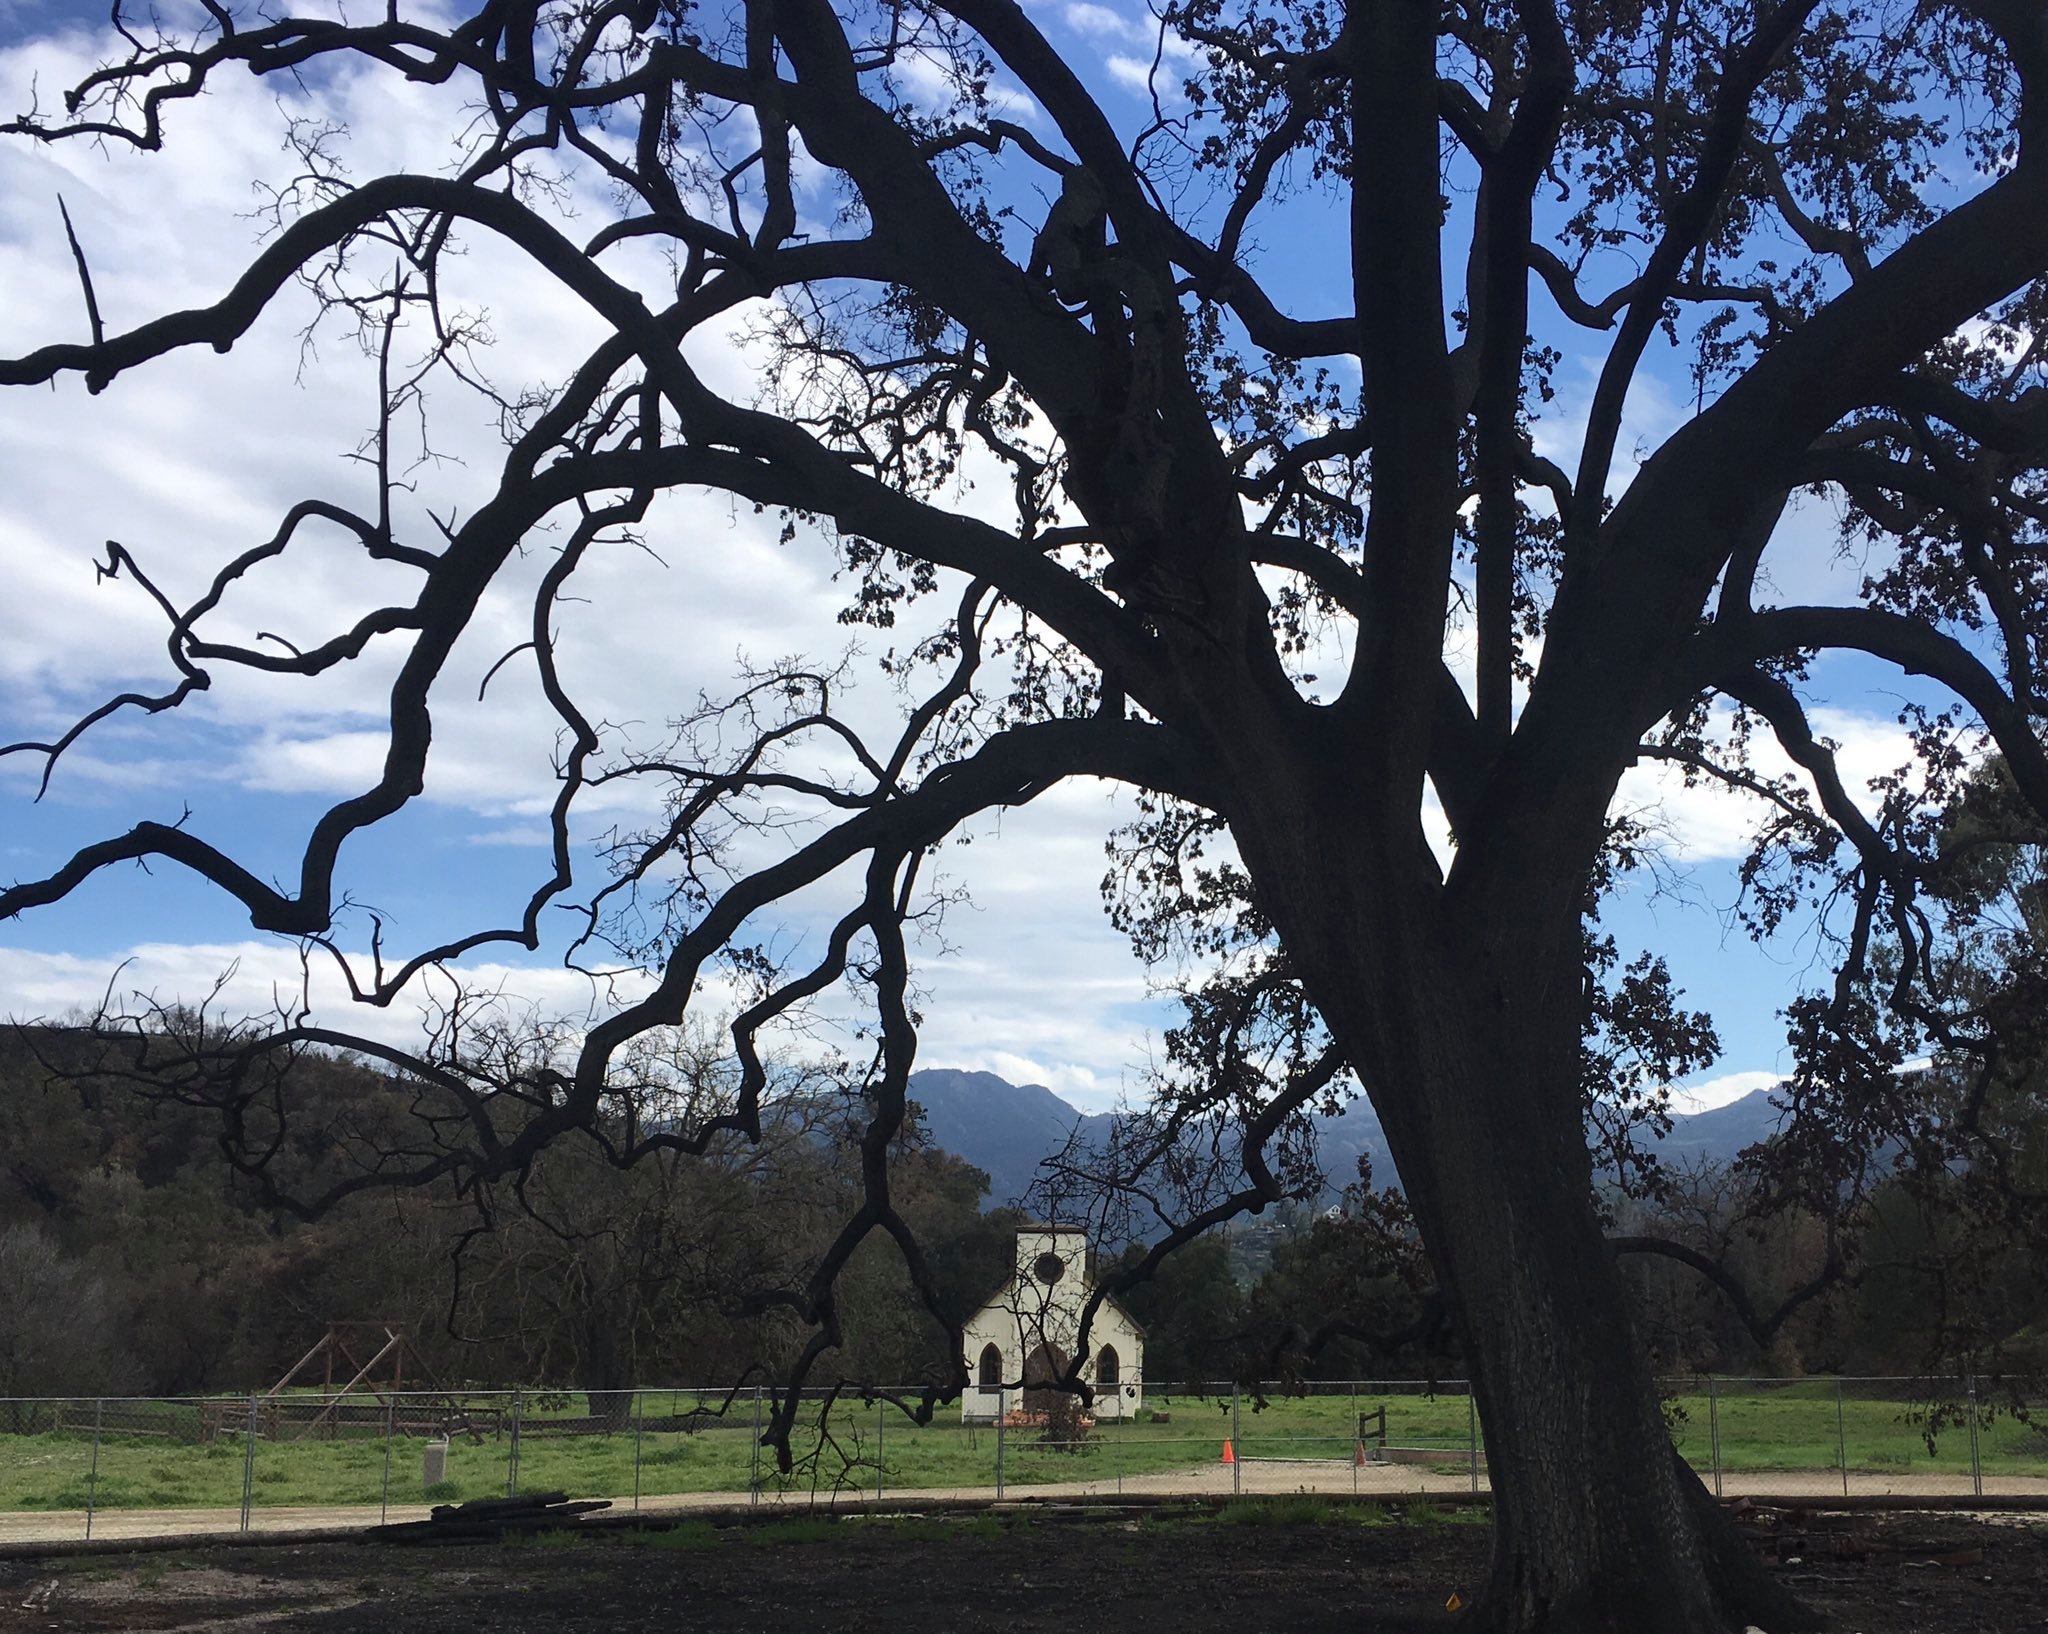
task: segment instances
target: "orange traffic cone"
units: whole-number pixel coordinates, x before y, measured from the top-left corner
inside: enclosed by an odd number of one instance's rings
[[[1366,1466],[1368,1460],[1365,1447],[1362,1438],[1356,1441],[1354,1457],[1354,1465],[1360,1467]]]
[[[1229,1438],[1225,1438],[1222,1448],[1221,1461],[1223,1465],[1233,1465],[1237,1461]]]

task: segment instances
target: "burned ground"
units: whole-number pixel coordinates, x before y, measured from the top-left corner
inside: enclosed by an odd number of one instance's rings
[[[965,1516],[712,1522],[698,1517],[661,1530],[600,1530],[428,1548],[353,1542],[12,1558],[0,1562],[0,1630],[172,1634],[285,1629],[364,1634],[411,1626],[449,1634],[576,1634],[685,1627],[703,1634],[872,1634],[914,1628],[994,1634],[1115,1627],[1123,1634],[1249,1634],[1261,1630],[1387,1634],[1448,1626],[1447,1602],[1476,1588],[1488,1557],[1484,1514],[1415,1509],[1400,1513],[1274,1499],[1218,1513],[1074,1509]],[[1751,1529],[1788,1581],[1849,1634],[2005,1634],[2048,1627],[2048,1522],[2036,1517],[1793,1514],[1765,1513]]]

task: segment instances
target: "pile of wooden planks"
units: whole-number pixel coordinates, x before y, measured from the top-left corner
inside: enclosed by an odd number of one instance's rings
[[[366,1530],[365,1539],[405,1543],[431,1543],[493,1540],[509,1535],[557,1531],[575,1526],[583,1515],[610,1508],[610,1500],[570,1500],[563,1491],[467,1501],[461,1504],[436,1506],[427,1520],[383,1525]]]

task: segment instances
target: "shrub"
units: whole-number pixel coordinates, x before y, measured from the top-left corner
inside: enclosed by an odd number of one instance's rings
[[[1094,1429],[1095,1421],[1083,1408],[1079,1398],[1060,1394],[1043,1413],[1044,1427],[1041,1439],[1055,1451],[1077,1452]]]

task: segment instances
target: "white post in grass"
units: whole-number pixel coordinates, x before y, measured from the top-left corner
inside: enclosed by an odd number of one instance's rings
[[[1715,1494],[1718,1499],[1723,1496],[1723,1477],[1718,1409],[1718,1397],[1717,1380],[1711,1374],[1707,1380],[1709,1398],[1711,1459]]]
[[[85,1536],[87,1540],[91,1539],[96,1499],[97,1467],[100,1453],[104,1402],[103,1398],[95,1400],[95,1409],[91,1458],[88,1482],[88,1500],[85,1522]]]
[[[388,1506],[395,1426],[396,1395],[386,1397],[382,1486],[380,1500],[380,1526],[388,1520]]]
[[[1845,1499],[1849,1496],[1849,1486],[1846,1453],[1846,1442],[1844,1388],[1843,1380],[1837,1375],[1837,1391],[1838,1462],[1840,1467],[1842,1493]]]
[[[244,1472],[240,1516],[240,1532],[247,1533],[250,1529],[253,1494],[253,1471],[259,1407],[259,1398],[253,1391],[249,1398],[245,1431],[245,1449]]]
[[[511,1400],[511,1420],[508,1453],[508,1471],[506,1495],[510,1497],[517,1495],[518,1490],[522,1411],[522,1392],[514,1389]]]
[[[1233,1380],[1230,1415],[1231,1419],[1231,1442],[1234,1457],[1231,1465],[1232,1491],[1234,1496],[1241,1493],[1241,1475],[1243,1455],[1240,1428],[1240,1390],[1238,1384]]]
[[[1466,1384],[1468,1403],[1468,1453],[1470,1461],[1470,1489],[1475,1496],[1479,1490],[1479,1471],[1478,1466],[1479,1444],[1476,1411],[1476,1398],[1471,1380],[1467,1379]]]
[[[1354,1497],[1358,1495],[1360,1484],[1360,1460],[1363,1452],[1362,1435],[1362,1424],[1357,1409],[1357,1381],[1353,1380],[1348,1383],[1350,1409],[1348,1422],[1354,1433],[1354,1446],[1352,1450],[1352,1488]]]
[[[763,1388],[758,1383],[754,1392],[753,1430],[750,1465],[750,1505],[757,1505],[760,1501],[760,1461],[762,1426]]]
[[[1981,1499],[1983,1495],[1983,1476],[1980,1452],[1978,1402],[1975,1374],[1969,1374],[1965,1381],[1966,1404],[1969,1417],[1969,1426],[1971,1469],[1974,1496]]]

